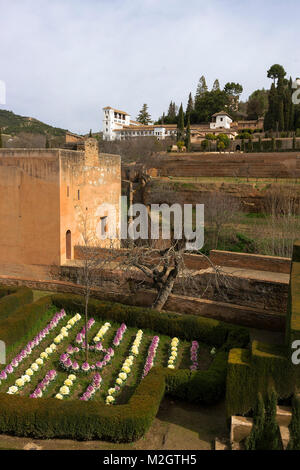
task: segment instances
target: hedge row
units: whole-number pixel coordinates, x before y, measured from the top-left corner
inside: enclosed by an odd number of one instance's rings
[[[177,336],[188,341],[196,339],[207,344],[221,348],[225,351],[229,351],[233,347],[246,347],[249,342],[249,333],[247,329],[215,320],[191,315],[182,315],[170,312],[160,312],[147,308],[138,307],[91,299],[89,303],[89,312],[94,318],[108,319],[117,322],[125,322],[129,326],[133,326],[150,330],[173,337]],[[54,304],[59,308],[64,308],[66,311],[84,313],[84,300],[81,296],[70,294],[57,294],[51,296]]]
[[[0,298],[0,322],[8,317],[20,307],[33,302],[33,295],[32,290],[26,287],[20,287],[15,292]]]
[[[170,395],[187,401],[193,403],[212,404],[218,402],[225,394],[227,367],[227,362],[228,354],[225,352],[220,352],[216,354],[213,362],[208,370],[192,371],[185,369],[174,370],[166,369],[165,371],[166,385],[166,392]]]
[[[83,402],[79,400],[71,400],[61,401],[53,399],[31,399],[26,397],[10,396],[6,394],[0,394],[0,432],[20,436],[38,438],[67,438],[81,440],[101,439],[116,442],[130,442],[140,438],[146,433],[157,413],[165,391],[165,382],[163,370],[153,368],[147,376],[139,385],[128,403],[124,405],[104,406],[95,402]]]
[[[21,306],[6,318],[2,320],[0,318],[0,339],[5,342],[8,354],[12,348],[16,348],[18,344],[24,344],[26,340],[31,339],[45,324],[45,320],[50,317],[52,313],[50,308],[52,304],[51,296],[41,298],[36,302]],[[46,314],[48,311],[48,318]]]
[[[118,322],[125,322],[129,325],[188,340],[196,339],[220,348],[209,369],[204,371],[172,370],[165,368],[153,368],[146,378],[139,385],[127,405],[103,406],[94,402],[70,401],[62,401],[51,399],[33,399],[4,394],[0,395],[0,429],[2,433],[43,438],[102,439],[117,442],[128,442],[138,439],[147,431],[156,415],[165,390],[168,394],[191,402],[211,404],[222,398],[225,393],[228,349],[233,345],[245,347],[249,341],[248,330],[217,321],[189,315],[181,315],[167,312],[162,313],[147,309],[91,299],[89,309],[94,318],[106,319]],[[22,307],[9,316],[4,324],[0,322],[0,334],[7,343],[12,345],[29,334],[33,335],[43,326],[51,304],[59,309],[63,308],[67,311],[84,313],[84,297],[66,294],[59,294],[41,298],[36,302]]]
[[[15,292],[16,292],[17,288],[16,287],[0,286],[0,298],[5,297],[3,296],[9,295]]]
[[[271,381],[280,399],[291,396],[294,392],[297,384],[297,379],[296,370],[289,358],[286,348],[282,346],[262,343],[257,341],[252,341],[252,350],[234,349],[229,352],[226,397],[227,415],[244,414],[251,410],[255,404],[257,396],[260,392],[264,400],[266,398]]]

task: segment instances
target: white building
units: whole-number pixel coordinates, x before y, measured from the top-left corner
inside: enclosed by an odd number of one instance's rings
[[[177,134],[177,128],[176,124],[172,125],[155,125],[151,124],[147,125],[143,125],[136,121],[131,120],[128,113],[108,106],[108,107],[103,108],[103,139],[111,141],[114,140],[123,140],[129,137],[155,137],[159,140]]]
[[[212,115],[212,121],[210,124],[210,129],[214,129],[221,128],[230,129],[232,121],[232,120],[228,113],[224,111],[221,111]]]
[[[103,139],[111,141],[114,140],[124,140],[133,137],[155,137],[159,140],[163,140],[168,137],[177,136],[177,124],[163,124],[153,125],[155,124],[143,125],[136,121],[131,120],[130,116],[127,112],[118,110],[109,106],[104,108],[103,109]],[[191,125],[191,134],[193,138],[199,137],[204,139],[206,134],[213,132],[214,134],[218,134],[224,132],[229,135],[230,139],[235,137],[236,133],[231,127],[232,120],[228,113],[224,111],[212,115],[212,122],[202,125]]]

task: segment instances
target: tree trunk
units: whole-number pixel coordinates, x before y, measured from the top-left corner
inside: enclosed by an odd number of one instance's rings
[[[89,300],[88,295],[86,295],[85,300],[85,361],[88,362],[88,327],[87,329],[88,321],[88,302]]]
[[[175,270],[172,270],[166,282],[160,290],[157,297],[152,306],[152,308],[161,311],[163,308],[168,299],[168,298],[172,291],[177,275],[177,269],[173,269]]]

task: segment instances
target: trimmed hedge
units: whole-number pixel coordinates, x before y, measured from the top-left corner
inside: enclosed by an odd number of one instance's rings
[[[127,325],[150,330],[173,337],[177,336],[188,341],[196,339],[207,344],[221,348],[225,351],[229,351],[233,347],[246,347],[249,342],[249,333],[247,329],[212,319],[190,315],[182,315],[171,312],[159,312],[152,309],[125,305],[121,304],[91,299],[89,303],[89,313],[96,318],[109,319],[116,322],[126,322]],[[70,294],[56,294],[51,296],[54,304],[59,308],[64,308],[66,311],[84,313],[84,300],[81,296]]]
[[[79,400],[61,401],[53,399],[31,399],[26,397],[10,396],[6,394],[0,394],[0,432],[20,436],[38,438],[67,438],[81,440],[101,439],[116,442],[130,442],[140,438],[146,433],[157,413],[165,391],[165,382],[164,375],[161,369],[153,368],[147,376],[142,380],[127,405],[104,406],[93,402],[83,402]]]
[[[109,407],[79,400],[61,401],[53,399],[36,399],[0,394],[0,429],[2,433],[40,438],[101,439],[117,442],[129,442],[140,438],[149,428],[156,415],[165,392],[173,396],[195,403],[215,403],[225,395],[228,350],[233,346],[246,347],[249,341],[248,330],[214,320],[188,315],[165,312],[161,313],[148,309],[90,299],[89,309],[94,318],[105,319],[145,329],[150,329],[159,333],[188,340],[196,339],[219,348],[209,369],[204,371],[174,370],[166,368],[153,368],[147,376],[139,385],[127,405],[116,405]],[[45,315],[51,305],[67,311],[84,313],[84,297],[69,294],[58,294],[41,298],[36,302],[18,309],[4,322],[0,323],[0,334],[10,346],[16,346],[16,342],[41,328],[45,322]]]
[[[256,398],[256,393],[251,365],[251,354],[249,350],[241,349],[233,349],[229,352],[228,363],[227,381],[226,388],[226,409],[228,417],[238,414],[244,414],[252,408]]]
[[[26,287],[20,287],[15,292],[0,298],[0,322],[8,317],[20,307],[33,302],[33,295],[32,290]]]
[[[0,319],[0,339],[6,343],[7,353],[14,347],[21,342],[23,343],[28,340],[44,326],[46,317],[45,315],[51,306],[52,304],[51,296],[41,298],[36,302],[21,306],[8,317],[3,320]]]
[[[9,295],[15,292],[16,292],[17,288],[16,287],[0,286],[0,298],[5,297],[3,296]]]
[[[225,391],[227,368],[227,362],[228,354],[225,352],[220,352],[216,354],[213,362],[208,370],[192,371],[182,369],[176,370],[166,369],[165,373],[166,383],[166,391],[169,395],[186,400],[192,403],[212,404],[217,402],[225,395]]]
[[[282,346],[262,343],[257,341],[252,341],[252,350],[234,349],[230,351],[228,363],[228,369],[226,393],[226,399],[227,415],[245,414],[253,408],[258,395],[256,394],[260,393],[265,400],[271,383],[272,382],[277,393],[280,398],[286,398],[293,394],[296,386],[296,376],[294,367],[288,357],[286,348]]]

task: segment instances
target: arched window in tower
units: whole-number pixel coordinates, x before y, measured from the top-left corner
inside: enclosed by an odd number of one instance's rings
[[[69,229],[66,233],[66,259],[71,259],[72,255],[72,247],[71,236],[71,232]]]

